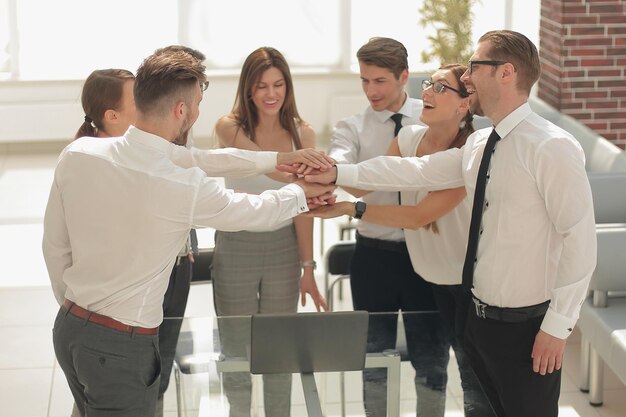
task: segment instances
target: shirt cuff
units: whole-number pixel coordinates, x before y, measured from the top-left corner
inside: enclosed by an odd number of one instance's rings
[[[358,166],[350,164],[336,164],[337,174],[336,185],[344,186],[355,187],[357,182],[358,176]]]
[[[278,152],[272,151],[260,151],[262,152],[257,152],[258,156],[256,163],[258,170],[263,173],[268,173],[272,172],[276,170]]]
[[[283,189],[287,189],[292,191],[296,193],[297,201],[297,214],[300,214],[309,211],[306,196],[303,189],[299,185],[291,183],[284,186]]]
[[[550,308],[548,309],[541,325],[541,330],[555,337],[562,339],[569,337],[573,330],[577,320],[560,314]]]

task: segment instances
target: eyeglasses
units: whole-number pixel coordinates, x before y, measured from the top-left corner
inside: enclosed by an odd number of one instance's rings
[[[470,60],[468,66],[469,70],[469,74],[472,74],[473,70],[473,66],[477,64],[484,65],[498,66],[507,63],[507,61],[489,60]]]
[[[201,91],[202,90],[203,92],[207,90],[209,85],[209,81],[207,80],[208,81],[200,82]]]
[[[443,83],[438,81],[434,82],[430,80],[423,80],[421,84],[424,91],[432,86],[434,92],[439,94],[443,94],[447,88],[455,92],[464,98],[469,96],[469,93],[461,91]]]

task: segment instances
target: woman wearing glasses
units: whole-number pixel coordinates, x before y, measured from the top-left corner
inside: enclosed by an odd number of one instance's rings
[[[453,347],[458,361],[464,395],[465,416],[493,416],[492,412],[469,365],[461,346],[469,299],[461,290],[462,271],[465,255],[471,214],[472,202],[465,198],[466,190],[462,188],[432,192],[401,192],[401,206],[366,205],[358,207],[362,220],[387,226],[404,228],[406,241],[412,263],[416,273],[432,284],[433,293],[444,324],[448,343]],[[433,74],[430,80],[424,80],[422,98],[424,107],[420,119],[427,127],[416,125],[403,127],[388,149],[387,155],[404,157],[413,156],[420,157],[464,145],[468,136],[474,131],[472,110],[478,103],[471,103],[470,94],[460,80],[467,67],[459,64],[444,65]],[[355,216],[357,212],[354,202],[339,202],[332,206],[322,207],[306,214],[327,218],[343,215]],[[435,401],[440,406],[435,415],[443,417],[445,401],[445,376],[441,392]]]

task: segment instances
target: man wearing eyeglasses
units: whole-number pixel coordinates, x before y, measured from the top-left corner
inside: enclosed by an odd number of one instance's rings
[[[396,40],[387,38],[372,38],[357,51],[362,89],[370,104],[363,112],[346,118],[338,122],[333,131],[328,153],[339,164],[352,164],[385,154],[401,126],[423,124],[419,119],[423,106],[422,101],[407,96],[405,89],[409,77],[408,68],[408,54],[404,45]],[[406,245],[403,230],[374,224],[359,220],[356,229],[356,245],[350,267],[350,284],[354,309],[372,312],[422,311],[436,309],[431,288],[413,269]],[[363,375],[365,412],[367,416],[386,416],[386,371],[380,368],[364,370]],[[376,352],[396,348],[397,315],[370,315],[370,334],[367,351]],[[420,353],[416,351],[420,336],[415,329],[416,314],[404,314],[403,318],[408,351],[411,360],[414,365]],[[357,190],[345,189],[350,193],[367,204],[399,205],[399,192],[373,192],[365,195]],[[416,388],[431,391],[416,379]],[[426,400],[421,403],[427,407]]]
[[[462,81],[477,97],[480,107],[476,110],[490,118],[496,127],[478,131],[469,137],[463,150],[454,149],[422,158],[392,159],[381,157],[352,166],[340,165],[326,173],[308,177],[311,181],[326,182],[335,180],[338,185],[363,189],[402,190],[431,190],[464,186],[474,202],[463,281],[472,298],[465,336],[466,350],[482,386],[499,417],[557,416],[564,346],[575,325],[596,261],[595,222],[590,188],[585,169],[585,158],[581,145],[569,134],[531,111],[528,101],[531,88],[539,77],[540,63],[536,47],[522,34],[506,30],[488,32],[482,36]]]

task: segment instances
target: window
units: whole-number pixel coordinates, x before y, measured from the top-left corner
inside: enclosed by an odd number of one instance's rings
[[[385,36],[397,39],[405,44],[409,53],[409,67],[411,71],[428,71],[436,67],[438,63],[421,63],[420,51],[429,47],[427,36],[434,30],[419,25],[419,12],[422,0],[275,0],[132,0],[111,0],[104,2],[77,0],[0,0],[0,79],[42,80],[67,79],[83,79],[95,68],[123,67],[134,72],[143,58],[158,48],[171,44],[185,44],[200,50],[208,57],[207,66],[209,70],[237,72],[250,52],[261,46],[273,46],[284,54],[294,72],[305,71],[358,70],[355,53],[371,36]],[[484,31],[504,27],[506,4],[512,17],[512,28],[526,33],[533,42],[538,43],[539,0],[525,0],[513,4],[514,0],[481,0],[474,8],[474,38],[478,38]]]
[[[169,0],[109,0],[105,2],[97,2],[77,0],[56,0],[52,1],[18,0],[15,16],[19,30],[19,57],[18,66],[20,79],[84,79],[94,68],[107,68],[116,67],[129,69],[134,72],[143,58],[159,47],[177,42],[177,2]]]
[[[341,5],[345,0],[266,0],[262,1],[234,0],[215,2],[207,2],[203,0],[191,0],[190,6],[187,10],[184,30],[187,34],[187,44],[204,52],[207,56],[207,67],[215,69],[239,69],[248,54],[259,47],[266,46],[274,47],[283,53],[292,68],[331,68],[339,66],[342,50],[339,41],[343,28],[340,17]]]
[[[9,0],[0,0],[0,80],[9,78],[11,75],[11,57],[10,38],[9,11]]]

